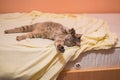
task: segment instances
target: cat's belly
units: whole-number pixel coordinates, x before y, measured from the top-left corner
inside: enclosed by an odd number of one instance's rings
[[[49,32],[45,32],[41,34],[40,32],[40,38],[48,39],[52,40],[56,39],[55,38],[54,34],[53,34]]]

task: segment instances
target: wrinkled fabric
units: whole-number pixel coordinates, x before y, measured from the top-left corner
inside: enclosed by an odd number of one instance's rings
[[[4,79],[8,80],[10,79],[15,80],[13,79],[24,80],[56,80],[57,77],[64,67],[67,62],[70,61],[77,59],[80,54],[87,51],[92,50],[108,49],[114,47],[117,42],[117,38],[116,34],[110,31],[107,22],[103,21],[103,20],[90,17],[85,14],[80,14],[82,15],[76,14],[58,14],[48,13],[44,13],[37,11],[33,11],[29,13],[14,13],[4,14],[0,14],[0,79]],[[64,46],[66,51],[62,54],[57,52],[55,47],[54,45],[54,41],[46,39],[39,38],[22,40],[23,41],[16,41],[16,36],[26,33],[24,33],[4,34],[4,30],[16,27],[19,27],[23,25],[33,24],[39,22],[43,22],[46,21],[52,21],[60,23],[66,27],[71,28],[75,28],[76,32],[82,34],[81,42],[81,46],[80,47],[76,46],[72,47],[68,47]]]

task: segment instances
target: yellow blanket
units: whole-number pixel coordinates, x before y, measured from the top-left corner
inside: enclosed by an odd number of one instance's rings
[[[65,65],[68,61],[72,61],[76,59],[81,53],[91,50],[108,49],[114,46],[116,46],[115,45],[117,41],[117,37],[115,33],[110,32],[108,24],[104,21],[103,20],[90,17],[85,14],[81,15],[75,14],[60,14],[44,13],[36,11],[33,11],[29,13],[14,13],[4,14],[0,14],[0,79],[5,79],[10,80],[8,79],[28,80],[56,80],[57,77],[62,70]],[[52,21],[60,23],[67,27],[71,28],[72,26],[77,32],[78,33],[83,34],[82,38],[81,45],[80,47],[76,46],[72,47],[66,47],[65,45],[65,50],[66,50],[64,54],[57,53],[54,45],[53,41],[46,39],[37,38],[35,39],[27,39],[19,42],[15,40],[16,36],[20,35],[25,33],[9,34],[4,34],[4,30],[10,28],[17,27],[28,24],[32,24],[38,22],[43,22],[45,21]]]

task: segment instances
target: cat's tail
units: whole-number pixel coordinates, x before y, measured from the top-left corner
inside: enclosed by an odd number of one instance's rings
[[[10,29],[4,31],[5,34],[14,33],[19,33],[26,32],[30,32],[34,30],[35,24],[31,24],[33,25],[27,25],[16,28]]]

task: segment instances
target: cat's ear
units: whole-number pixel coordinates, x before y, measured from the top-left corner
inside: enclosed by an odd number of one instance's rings
[[[72,29],[66,29],[66,33],[73,35],[75,35],[75,31],[74,28],[70,28]]]
[[[79,39],[81,39],[82,34],[75,34],[75,36]]]
[[[74,28],[71,28],[70,31],[71,34],[74,35],[76,34]]]

